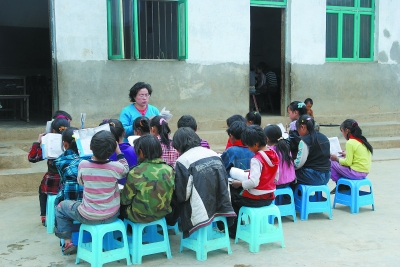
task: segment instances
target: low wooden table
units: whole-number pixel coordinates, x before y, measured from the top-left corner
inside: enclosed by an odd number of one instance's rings
[[[29,96],[31,95],[0,95],[0,100],[3,99],[11,99],[20,100],[20,118],[29,122]],[[15,120],[16,118],[16,102],[14,102],[13,109],[13,114]],[[25,103],[25,107],[26,115],[27,116],[23,117],[23,109]],[[2,110],[1,108],[0,111]]]

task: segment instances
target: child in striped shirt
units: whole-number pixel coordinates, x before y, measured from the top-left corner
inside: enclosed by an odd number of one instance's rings
[[[77,182],[84,186],[82,202],[67,200],[61,202],[56,209],[56,219],[57,223],[55,235],[65,241],[64,247],[63,251],[64,255],[76,253],[77,248],[72,242],[71,238],[73,225],[73,221],[75,220],[85,224],[104,224],[113,222],[118,218],[120,205],[120,194],[117,181],[122,178],[126,177],[129,167],[125,158],[111,132],[107,131],[100,131],[93,136],[90,145],[93,155],[90,160],[84,160],[79,164]],[[115,151],[118,161],[110,161],[109,158]]]

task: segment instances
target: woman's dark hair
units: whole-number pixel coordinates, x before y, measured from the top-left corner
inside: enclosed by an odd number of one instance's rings
[[[356,121],[353,119],[346,119],[340,126],[340,130],[349,129],[350,133],[348,134],[347,138],[349,139],[350,136],[349,135],[350,134],[356,138],[361,140],[362,142],[372,154],[373,153],[373,149],[371,145],[367,140],[362,134],[362,130],[361,129],[358,125],[357,121]]]
[[[150,160],[160,158],[162,155],[162,149],[159,140],[155,136],[150,134],[146,134],[134,140],[134,149],[136,154],[139,155],[141,150],[144,155],[144,157]]]
[[[181,155],[190,149],[195,147],[200,146],[201,139],[199,137],[190,127],[182,127],[177,130],[173,137],[173,146]]]
[[[150,132],[150,123],[148,118],[143,116],[140,116],[135,119],[133,123],[133,129],[137,130],[135,131],[139,131],[142,133],[139,135],[149,134]]]
[[[259,147],[267,145],[266,144],[266,138],[265,134],[263,130],[260,126],[256,125],[251,125],[247,127],[246,127],[243,132],[241,138],[243,144],[247,146],[254,146],[257,142]]]
[[[150,127],[156,127],[157,131],[160,136],[161,139],[161,143],[167,146],[168,149],[170,146],[169,134],[171,133],[170,129],[166,120],[161,116],[156,116],[152,118],[150,122]]]
[[[78,154],[78,150],[77,145],[73,136],[73,132],[74,130],[78,130],[78,128],[72,127],[70,127],[63,131],[62,136],[62,141],[67,142],[69,145],[69,149],[73,150],[76,154]]]
[[[232,135],[235,139],[240,140],[241,140],[241,137],[244,130],[247,126],[244,122],[238,121],[236,121],[231,124],[231,126],[226,130],[228,134],[228,135]]]
[[[111,133],[112,133],[116,141],[119,142],[120,138],[124,136],[124,133],[125,131],[122,124],[119,120],[115,119],[104,119],[99,125],[109,124]]]
[[[288,106],[288,108],[292,111],[298,111],[299,116],[301,116],[308,113],[307,112],[307,111],[305,103],[298,101],[292,101]]]
[[[261,116],[259,112],[253,111],[248,113],[247,113],[245,118],[246,118],[247,121],[251,121],[252,123],[253,124],[261,126]]]
[[[61,133],[69,127],[70,127],[70,123],[67,119],[63,118],[56,118],[58,119],[54,119],[51,124],[51,129],[56,131],[56,133]]]
[[[236,121],[241,121],[246,123],[246,120],[243,116],[239,115],[235,114],[237,115],[234,115],[230,117],[226,120],[227,126],[230,127],[233,122]]]
[[[177,125],[178,128],[185,127],[189,127],[195,131],[197,131],[197,123],[194,117],[190,115],[184,115],[178,120]]]
[[[307,115],[303,115],[299,117],[299,118],[296,122],[296,128],[299,129],[299,126],[302,125],[306,125],[306,128],[308,132],[310,135],[310,144],[306,144],[310,146],[319,144],[317,138],[317,132],[316,132],[314,127],[315,123],[313,118],[311,116]]]
[[[304,102],[305,104],[310,103],[312,106],[313,104],[313,100],[311,98],[307,98],[307,100],[306,98]]]
[[[98,132],[92,137],[90,144],[90,147],[95,157],[100,160],[106,160],[115,152],[117,144],[115,139],[111,132],[103,130]]]
[[[152,88],[149,84],[142,82],[138,82],[130,89],[129,96],[131,102],[135,102],[135,98],[139,90],[143,89],[147,89],[149,95],[153,94],[152,93]]]
[[[60,110],[57,111],[56,110],[52,117],[52,119],[61,118],[62,118],[72,121],[72,118],[70,114],[64,111]]]
[[[291,156],[290,155],[290,147],[282,136],[282,132],[278,125],[269,125],[264,128],[264,132],[266,136],[269,140],[272,143],[276,144],[276,151],[281,161],[286,163],[289,167],[293,164],[293,160]]]

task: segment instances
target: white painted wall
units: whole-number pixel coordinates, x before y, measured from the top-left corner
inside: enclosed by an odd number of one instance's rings
[[[287,60],[293,64],[315,64],[317,65],[325,63],[326,24],[326,0],[287,0],[288,15],[287,36],[289,42],[287,42],[288,56]]]
[[[90,0],[55,0],[55,20],[56,34],[57,56],[57,61],[78,60],[82,61],[91,60],[108,60],[107,47],[107,12],[106,1]]]
[[[388,0],[382,1],[376,1],[375,35],[378,38],[375,41],[375,58],[381,63],[396,64],[400,62],[395,60],[393,56],[393,50],[396,42],[400,42],[400,32],[399,28],[400,24],[400,1],[396,0]],[[379,60],[379,53],[383,53],[387,56],[388,60],[383,62]],[[391,50],[392,52],[392,58],[391,55]],[[400,53],[398,50],[397,53]]]
[[[250,34],[250,0],[206,0],[196,1],[190,0],[188,4],[189,31],[188,34],[189,41],[188,45],[189,53],[189,58],[187,62],[191,63],[212,64],[230,62],[241,64],[249,64]]]
[[[212,64],[231,62],[230,63],[249,64],[250,28],[250,7],[249,0],[235,0],[234,4],[229,0],[203,0],[201,1],[188,1],[188,42],[189,56],[188,63]],[[57,56],[58,61],[75,60],[107,60],[107,13],[106,0],[99,4],[99,0],[60,0],[55,2]]]

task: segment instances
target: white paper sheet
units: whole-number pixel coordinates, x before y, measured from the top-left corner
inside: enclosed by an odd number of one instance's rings
[[[62,143],[62,135],[60,134],[53,133],[49,133],[42,137],[41,149],[42,147],[42,158],[45,159],[54,159],[59,157],[64,151]]]
[[[130,145],[133,146],[134,139],[135,141],[137,139],[141,136],[135,135],[131,136],[127,136],[129,137],[127,138]]]
[[[342,151],[338,137],[330,137],[332,138],[328,138],[330,143],[330,153],[335,155],[338,156],[342,156],[338,153],[341,152],[342,152]]]
[[[91,140],[95,133],[96,133],[103,130],[110,131],[110,129],[109,124],[105,124],[94,128],[90,128],[78,130],[75,130],[74,133],[75,138],[79,153],[79,156],[89,156],[93,155],[93,153],[90,148],[90,144]]]
[[[245,172],[244,170],[234,167],[233,166],[230,170],[230,177],[233,179],[243,181],[248,180],[248,178],[249,172]]]

